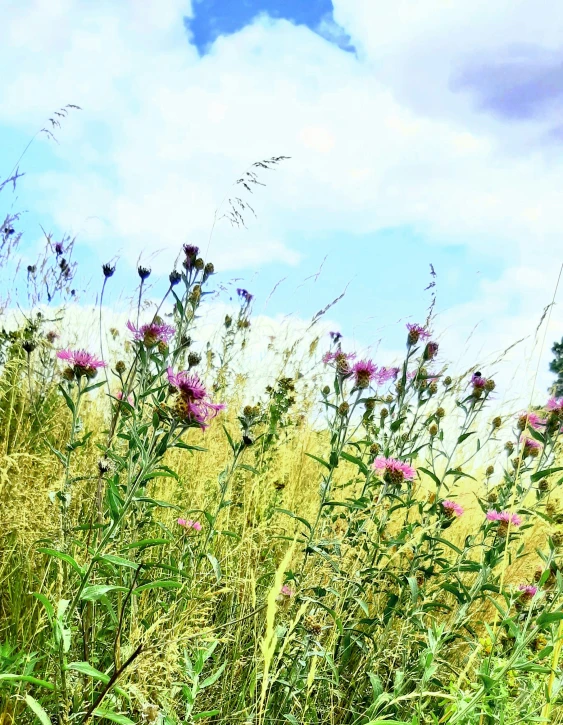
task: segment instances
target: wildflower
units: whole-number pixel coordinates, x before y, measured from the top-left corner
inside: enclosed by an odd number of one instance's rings
[[[450,518],[454,517],[459,517],[463,515],[464,509],[460,505],[450,499],[442,501],[442,506],[446,515]]]
[[[535,585],[519,584],[518,589],[521,593],[521,600],[525,602],[529,601],[536,595],[538,591],[538,587],[534,586]]]
[[[374,379],[377,373],[377,368],[371,360],[357,361],[352,368],[351,371],[354,375],[355,381],[355,386],[360,389],[366,389]]]
[[[563,544],[563,533],[558,531],[552,534],[552,540],[555,547],[561,547]]]
[[[198,365],[201,361],[201,356],[197,353],[193,351],[189,353],[188,358],[188,364],[190,369],[193,367]]]
[[[102,266],[103,273],[105,278],[109,278],[114,274],[115,270],[115,265],[112,266],[111,264],[107,263]]]
[[[387,408],[383,407],[380,412],[380,415],[382,419],[384,419],[389,415],[389,411]]]
[[[497,416],[493,419],[492,424],[493,429],[498,429],[500,428],[502,424],[502,420],[500,416]]]
[[[318,637],[322,632],[322,624],[314,619],[311,615],[305,617],[303,621],[304,627],[308,632]]]
[[[557,398],[552,396],[548,401],[545,407],[547,411],[563,416],[563,397]]]
[[[169,280],[171,287],[176,286],[181,280],[181,275],[178,271],[174,270],[170,273],[169,278]]]
[[[424,340],[430,338],[430,333],[421,326],[417,324],[407,323],[408,334],[407,341],[407,345],[410,347],[416,345],[419,340],[420,339]]]
[[[413,480],[416,473],[415,469],[405,462],[390,458],[378,457],[373,464],[373,468],[382,475],[383,479],[388,483],[400,486],[406,480]]]
[[[205,264],[204,271],[204,278],[205,280],[215,272],[215,269],[213,263],[209,262]]]
[[[57,242],[55,245],[55,250],[56,256],[59,256],[64,253],[64,248],[62,243],[61,242]]]
[[[544,492],[545,492],[549,490],[549,484],[547,480],[548,479],[543,479],[538,482],[538,490]]]
[[[494,472],[494,466],[490,465],[486,468],[485,475],[488,477],[492,476]]]
[[[121,375],[125,372],[126,368],[126,366],[124,361],[121,360],[116,363],[115,369],[118,374]]]
[[[433,359],[437,355],[439,347],[438,343],[434,342],[428,342],[426,346],[424,351],[423,358],[425,361],[429,361]]]
[[[486,515],[487,520],[500,523],[496,534],[500,537],[504,537],[507,535],[509,526],[517,528],[522,524],[522,519],[516,514],[506,511],[498,512],[494,510],[489,510]]]
[[[400,371],[398,367],[387,368],[385,367],[380,367],[377,371],[376,375],[377,385],[383,385],[388,382],[396,379]]]
[[[253,295],[249,293],[246,289],[241,288],[237,288],[237,295],[248,304],[250,303],[253,298]]]
[[[123,391],[119,391],[118,390],[115,396],[119,401],[123,401],[124,399],[124,395]],[[129,405],[133,407],[134,405],[134,400],[131,394],[127,396],[126,401]]]
[[[351,353],[345,353],[339,350],[339,351],[333,353],[329,352],[325,353],[322,359],[324,364],[335,363],[336,371],[342,375],[348,375],[350,372],[350,361],[355,358],[355,354]]]
[[[435,414],[438,419],[440,419],[444,417],[446,413],[443,407],[438,407]]]
[[[432,382],[431,382],[428,389],[430,394],[436,394],[438,390],[438,386],[436,382],[434,381]]]
[[[284,584],[281,588],[280,593],[285,597],[289,598],[293,596],[294,596],[294,591],[286,584]]]
[[[330,393],[330,387],[328,386],[324,386],[321,392],[324,396],[328,396]]]
[[[106,363],[84,350],[79,350],[75,351],[68,349],[66,350],[60,350],[57,354],[57,358],[67,361],[72,375],[70,379],[74,378],[78,379],[83,376],[89,378],[93,378],[97,375],[97,370],[106,366]]]
[[[185,244],[183,248],[185,255],[185,259],[183,265],[187,270],[191,269],[196,259],[199,252],[199,248],[193,245]]]
[[[450,386],[452,382],[452,378],[450,376],[446,376],[443,381],[444,386],[448,387],[449,386]]]
[[[372,397],[366,399],[364,403],[367,412],[368,411],[373,411],[375,407],[376,403],[376,399]]]
[[[438,432],[438,426],[434,423],[430,425],[428,429],[429,433],[432,437],[436,436]]]
[[[331,331],[329,334],[331,338],[334,343],[338,343],[342,337],[342,333],[338,332]]]
[[[126,326],[133,334],[135,340],[143,342],[146,347],[153,347],[161,342],[167,344],[175,334],[175,328],[165,324],[159,318],[155,318],[154,322],[143,325],[137,329],[132,322],[128,321]]]
[[[518,429],[523,431],[528,427],[538,430],[537,429],[546,422],[540,418],[536,413],[532,412],[522,412],[517,417],[517,425]]]
[[[510,455],[513,453],[514,449],[514,443],[511,441],[507,441],[504,447],[508,455]]]
[[[204,268],[205,264],[203,259],[201,258],[196,258],[194,265],[195,268],[200,271]]]
[[[338,411],[339,415],[343,416],[343,417],[347,415],[349,412],[350,405],[346,402],[342,402],[338,408]]]
[[[370,454],[376,457],[380,450],[380,445],[377,443],[372,443],[370,447]]]
[[[151,273],[150,269],[139,265],[138,270],[138,274],[141,279],[143,282],[149,277]]]
[[[171,386],[176,389],[177,397],[175,405],[175,413],[181,421],[189,423],[198,423],[203,429],[225,406],[221,404],[215,404],[210,402],[204,385],[197,375],[184,371],[174,373],[172,368],[168,368],[168,380]]]
[[[198,532],[202,530],[202,526],[200,522],[191,520],[186,520],[180,517],[177,521],[178,525],[186,529],[192,529]]]
[[[27,339],[22,342],[22,347],[29,355],[37,346],[37,345],[35,341],[31,339]]]
[[[524,443],[523,452],[524,457],[530,457],[534,458],[538,456],[540,452],[541,448],[541,444],[537,441],[531,438],[525,437],[523,443]]]
[[[56,331],[52,330],[47,333],[46,338],[48,342],[52,344],[59,336],[59,335]]]

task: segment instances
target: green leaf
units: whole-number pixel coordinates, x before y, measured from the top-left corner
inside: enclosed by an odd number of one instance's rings
[[[93,678],[94,679],[101,681],[105,684],[110,681],[110,676],[96,669],[87,662],[80,661],[82,662],[73,662],[67,665],[65,669],[75,671]]]
[[[231,436],[228,431],[225,425],[223,424],[222,426],[230,446],[234,454],[235,453],[236,455],[236,447]]]
[[[367,466],[359,457],[351,455],[345,452],[341,452],[341,457],[345,460],[353,464],[355,464],[364,475],[368,475],[369,471]]]
[[[157,500],[153,499],[149,497],[145,497],[141,496],[142,497],[134,497],[132,500],[142,502],[149,503],[155,506],[163,508],[169,508],[177,510],[180,510],[180,507],[165,501]],[[148,478],[144,479],[148,481]]]
[[[312,454],[308,453],[304,454],[312,459],[316,461],[325,467],[326,467],[330,472],[331,468],[330,464],[326,461]]]
[[[58,558],[66,562],[71,566],[81,575],[84,573],[83,568],[76,562],[74,558],[67,554],[54,549],[46,548],[39,548],[38,551],[45,554],[53,557]]]
[[[203,689],[212,685],[216,682],[225,669],[227,663],[223,663],[216,672],[211,675],[201,682],[199,686],[200,689]]]
[[[48,615],[51,620],[55,618],[55,614],[54,609],[52,605],[46,596],[40,593],[34,592],[32,594],[36,599],[42,603]]]
[[[15,682],[25,682],[39,686],[44,687],[49,690],[54,691],[56,686],[48,682],[29,675],[20,675],[5,673],[7,674],[0,674],[0,681]]]
[[[152,546],[157,546],[172,543],[172,539],[156,538],[151,539],[145,539],[134,542],[123,547],[124,551],[125,550],[136,548],[144,548]]]
[[[30,694],[26,694],[25,699],[28,706],[34,713],[43,725],[52,725],[52,721],[38,701],[34,699]]]
[[[239,464],[239,468],[246,470],[250,472],[255,475],[259,475],[259,471],[255,468],[247,464]]]
[[[75,414],[75,404],[63,385],[64,384],[59,384],[59,389],[63,395],[63,396],[68,407],[73,415]]]
[[[280,508],[275,508],[276,511],[287,515],[292,518],[297,520],[304,524],[310,531],[312,531],[312,527],[310,523],[305,519],[299,516],[288,510]]]
[[[563,619],[563,611],[559,611],[557,612],[544,612],[538,617],[536,621],[538,626],[541,626],[545,624],[548,624],[559,621]]]
[[[221,568],[219,562],[216,557],[211,554],[212,553],[207,553],[206,556],[210,562],[216,577],[218,583],[221,579]]]
[[[436,474],[425,468],[419,466],[418,470],[421,471],[430,477],[436,484],[438,486],[440,485],[440,481]]]
[[[178,441],[177,441],[173,447],[191,451],[207,452],[207,449],[199,446],[189,445],[180,440]]]
[[[195,721],[205,718],[211,717],[219,714],[220,710],[216,709],[215,710],[205,711],[191,717]]]
[[[460,435],[457,440],[457,444],[459,444],[466,440],[466,439],[472,435],[476,432],[472,431],[474,432],[468,432]]]
[[[91,585],[84,588],[81,594],[80,599],[87,601],[96,601],[111,591],[128,591],[127,587],[112,585]]]
[[[133,590],[133,594],[136,595],[144,591],[152,589],[179,589],[183,586],[182,582],[174,580],[157,580],[141,585]]]
[[[114,555],[105,555],[97,558],[96,561],[100,561],[107,562],[113,564],[117,566],[121,566],[129,568],[136,569],[140,566],[140,564],[122,557]]]
[[[531,482],[536,482],[540,480],[545,477],[557,472],[563,471],[563,467],[551,467],[553,468],[544,469],[533,474],[530,478]]]
[[[93,713],[93,715],[100,718],[104,718],[120,725],[136,725],[135,722],[130,719],[126,716],[115,712],[111,710],[107,710],[99,708],[96,708]]]

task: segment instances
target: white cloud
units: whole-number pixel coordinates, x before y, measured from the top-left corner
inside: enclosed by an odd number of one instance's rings
[[[82,3],[77,0],[21,0],[1,5],[0,24],[7,29],[0,50],[0,64],[12,71],[0,81],[0,120],[32,130],[42,123],[47,109],[78,102],[85,110],[66,119],[57,151],[66,163],[66,173],[47,172],[25,180],[41,212],[51,214],[61,228],[81,233],[81,239],[104,257],[118,251],[134,264],[141,250],[163,250],[156,263],[166,272],[180,244],[188,240],[206,247],[215,210],[225,196],[241,192],[241,186],[228,187],[253,161],[280,153],[293,158],[275,172],[263,172],[269,188],[246,197],[260,213],[257,221],[248,216],[249,231],[231,229],[223,220],[215,229],[209,255],[222,269],[253,268],[269,262],[297,264],[304,251],[300,236],[333,232],[363,234],[394,226],[412,225],[437,243],[463,244],[487,258],[499,258],[506,269],[500,280],[476,290],[476,301],[450,311],[463,338],[477,319],[485,319],[492,343],[532,332],[543,305],[549,301],[560,261],[563,162],[537,145],[549,126],[542,120],[515,125],[478,112],[471,93],[452,88],[456,73],[475,58],[487,57],[506,45],[525,42],[552,49],[562,44],[563,7],[554,0],[477,2],[335,0],[335,17],[359,51],[359,59],[305,28],[262,16],[234,36],[220,37],[202,60],[188,41],[181,19],[192,12],[189,0],[164,0]],[[518,311],[505,300],[513,294],[520,299]]]

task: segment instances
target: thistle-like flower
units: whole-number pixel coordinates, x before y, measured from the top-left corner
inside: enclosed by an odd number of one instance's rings
[[[370,384],[376,377],[378,369],[371,360],[365,360],[363,361],[359,361],[354,364],[351,370],[354,376],[355,382],[355,387],[362,389],[368,388]]]
[[[407,323],[408,334],[407,339],[407,346],[411,347],[417,344],[419,340],[425,340],[430,337],[430,333],[423,327],[417,324]]]
[[[172,327],[157,319],[154,322],[143,325],[139,328],[135,327],[131,321],[128,321],[126,326],[133,334],[135,340],[141,342],[147,347],[153,347],[161,343],[168,344],[174,335],[176,330]]]
[[[219,412],[226,407],[222,404],[216,404],[209,401],[207,392],[204,385],[197,375],[184,371],[174,373],[172,368],[168,368],[168,379],[170,386],[176,390],[176,399],[174,407],[175,414],[179,420],[185,423],[194,423],[205,429],[209,423]]]
[[[400,486],[406,480],[413,480],[416,474],[416,470],[405,462],[390,458],[378,457],[374,460],[373,467],[382,477],[388,483],[393,485]]]
[[[448,518],[459,517],[463,515],[464,509],[458,504],[452,500],[446,500],[442,501],[442,505],[445,514]]]
[[[72,379],[73,377],[77,379],[84,376],[90,379],[96,376],[98,369],[105,367],[106,363],[84,350],[78,350],[74,351],[69,349],[57,351],[57,358],[68,362],[70,374],[66,374],[67,379]]]

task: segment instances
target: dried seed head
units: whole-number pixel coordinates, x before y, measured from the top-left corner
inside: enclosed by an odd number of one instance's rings
[[[201,356],[197,353],[193,351],[189,353],[188,358],[188,364],[190,369],[193,367],[198,365],[201,361]]]

